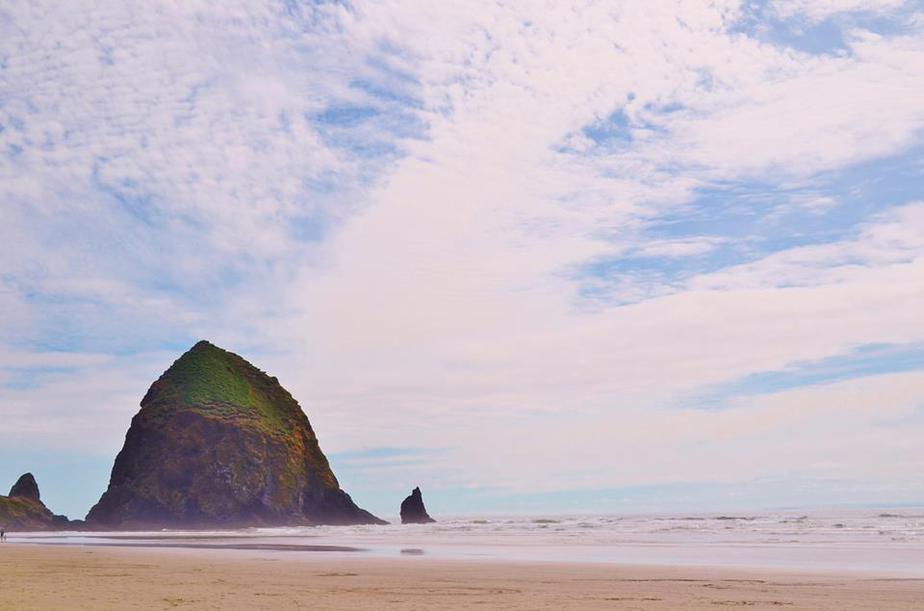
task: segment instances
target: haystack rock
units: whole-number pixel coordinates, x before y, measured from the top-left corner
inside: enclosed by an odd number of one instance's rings
[[[416,523],[419,524],[436,522],[427,513],[423,502],[422,495],[419,487],[415,487],[410,496],[404,499],[400,507],[400,515],[402,524]]]
[[[32,474],[27,473],[22,475],[12,487],[7,497],[0,496],[0,528],[9,531],[14,530],[25,531],[48,530],[66,526],[68,522],[66,517],[53,515],[51,511],[42,503],[38,486]]]
[[[202,340],[183,355],[150,387],[130,425],[123,448],[115,459],[108,489],[86,517],[91,528],[197,528],[329,524],[379,524],[386,523],[359,507],[341,490],[306,416],[295,399],[277,381],[238,356]]]

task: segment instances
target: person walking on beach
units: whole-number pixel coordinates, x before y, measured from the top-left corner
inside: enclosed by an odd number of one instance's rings
[[[0,542],[4,541],[6,540],[6,536],[5,531],[4,529],[0,529]]]

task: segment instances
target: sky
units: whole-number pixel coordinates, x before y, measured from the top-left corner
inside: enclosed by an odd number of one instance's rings
[[[420,484],[431,514],[696,511],[790,507],[924,504],[924,2],[917,0],[484,1],[60,2],[13,0],[0,5],[0,486],[32,470],[51,509],[81,518],[102,493],[131,418],[150,383],[199,338],[232,350],[278,378],[303,405],[344,489],[363,507],[390,517],[411,488]]]

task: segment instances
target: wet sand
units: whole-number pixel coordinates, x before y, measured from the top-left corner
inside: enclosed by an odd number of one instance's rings
[[[4,544],[0,548],[0,609],[464,609],[721,609],[725,608],[842,610],[857,609],[921,609],[924,604],[924,579],[855,574],[830,574],[708,568],[674,568],[610,565],[435,560],[422,556],[406,556],[389,559],[365,557],[360,554],[288,553],[246,551],[57,546]]]

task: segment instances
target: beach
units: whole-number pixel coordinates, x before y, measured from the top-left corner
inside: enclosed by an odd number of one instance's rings
[[[201,531],[166,530],[11,533],[10,542],[0,546],[0,609],[81,609],[166,608],[213,609],[468,609],[715,609],[719,608],[864,609],[920,609],[924,600],[924,511],[917,507],[900,511],[875,509],[753,513],[745,515],[696,514],[567,515],[458,517],[422,525],[281,527]]]
[[[321,553],[284,553],[196,549],[60,546],[13,543],[0,546],[0,609],[308,609],[460,609],[464,608],[543,609],[714,609],[728,608],[779,609],[920,609],[924,596],[924,579],[865,574],[696,567],[653,567],[611,564],[450,560],[413,556],[389,558],[347,557]]]

